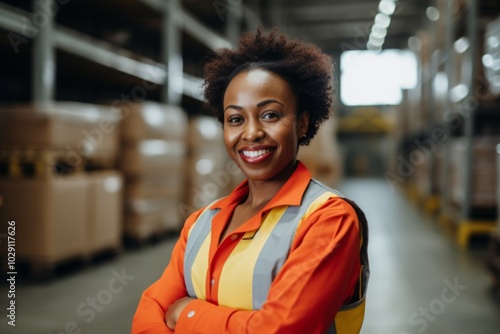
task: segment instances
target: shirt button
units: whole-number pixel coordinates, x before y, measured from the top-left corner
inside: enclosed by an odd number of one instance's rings
[[[215,279],[212,278],[211,281],[211,285],[213,286],[215,282]]]
[[[233,234],[231,237],[231,240],[234,241],[237,239],[238,239],[238,235],[237,234]]]
[[[191,311],[187,314],[188,319],[189,318],[191,318],[195,315],[195,311],[193,310]]]

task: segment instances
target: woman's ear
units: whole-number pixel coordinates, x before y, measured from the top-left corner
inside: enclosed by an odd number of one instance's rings
[[[298,116],[298,136],[299,138],[306,135],[308,131],[309,127],[309,113],[306,111],[302,111]]]

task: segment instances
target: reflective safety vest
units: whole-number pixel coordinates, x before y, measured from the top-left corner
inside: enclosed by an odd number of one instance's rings
[[[348,334],[360,332],[364,316],[366,291],[369,275],[369,266],[367,253],[368,239],[368,229],[366,217],[359,207],[353,202],[347,199],[339,192],[311,178],[300,205],[273,208],[261,225],[257,234],[255,231],[249,232],[243,238],[251,238],[253,244],[250,251],[235,248],[229,259],[235,263],[247,264],[239,270],[237,283],[230,274],[225,278],[223,272],[220,278],[220,286],[218,298],[219,305],[246,310],[259,310],[265,302],[273,280],[283,265],[287,258],[295,236],[296,231],[311,206],[322,202],[331,197],[341,197],[353,207],[360,223],[361,236],[360,251],[361,268],[358,282],[356,288],[356,292],[348,304],[341,307],[327,333],[332,334]],[[206,275],[208,268],[208,253],[210,245],[212,219],[220,209],[209,209],[210,204],[201,214],[190,229],[185,251],[184,262],[184,275],[185,283],[189,296],[197,299],[206,300]]]

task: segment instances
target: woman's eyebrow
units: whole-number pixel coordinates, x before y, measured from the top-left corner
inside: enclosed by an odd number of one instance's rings
[[[284,108],[284,104],[277,100],[273,99],[268,99],[260,102],[255,106],[260,107],[261,107],[268,104],[273,103],[277,103],[283,106]]]
[[[261,107],[271,103],[277,103],[283,106],[284,108],[284,104],[277,100],[273,99],[268,99],[260,102],[255,106],[260,107]],[[229,108],[240,110],[244,109],[243,108],[243,107],[235,105],[228,105],[224,110],[224,111],[228,109]]]
[[[233,105],[228,105],[224,110],[224,111],[228,109],[229,108],[240,110],[243,109],[241,106]]]

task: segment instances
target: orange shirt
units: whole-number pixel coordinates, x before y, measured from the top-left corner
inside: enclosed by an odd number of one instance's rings
[[[355,211],[345,200],[333,195],[328,198],[302,221],[297,230],[287,259],[272,283],[267,300],[260,310],[244,310],[222,306],[218,302],[219,291],[225,287],[219,285],[219,278],[228,258],[245,233],[255,231],[260,227],[264,215],[279,207],[300,205],[302,197],[311,179],[311,174],[300,161],[295,171],[275,197],[256,215],[229,235],[219,244],[219,239],[237,204],[248,192],[248,186],[245,181],[227,197],[214,203],[211,208],[221,208],[220,212],[213,219],[209,249],[208,270],[206,277],[206,300],[194,300],[184,309],[176,325],[175,333],[284,333],[288,334],[325,333],[340,307],[348,302],[353,293],[360,271],[359,249],[360,245],[360,227]],[[188,295],[184,281],[184,254],[190,229],[203,210],[199,210],[188,218],[175,247],[170,261],[161,278],[144,292],[133,320],[132,333],[173,333],[164,323],[164,316],[168,306],[175,301]]]

